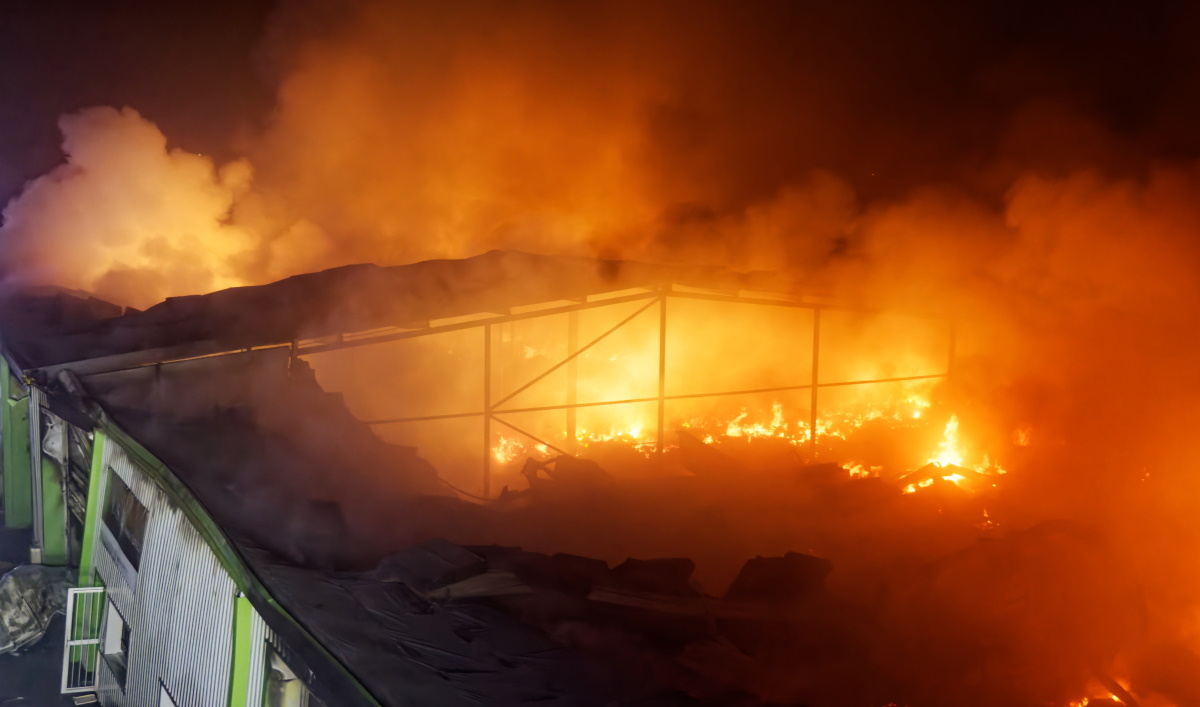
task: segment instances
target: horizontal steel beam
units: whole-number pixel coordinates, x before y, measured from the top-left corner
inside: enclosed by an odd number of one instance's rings
[[[290,346],[290,342],[275,344],[266,344],[249,348],[244,347],[232,349],[215,341],[204,341],[184,345],[157,348],[98,357],[51,365],[29,370],[30,374],[38,378],[45,377],[46,381],[54,380],[60,371],[69,370],[80,378],[105,373],[110,373],[164,364],[176,363],[200,359],[257,352]]]
[[[615,405],[657,402],[659,398],[655,396],[617,400],[493,410],[492,415],[553,411]],[[669,401],[758,394],[811,389],[815,387],[810,384],[729,391],[669,395],[664,398]],[[946,373],[928,375],[823,383],[816,385],[817,389],[937,379],[947,377]],[[485,414],[481,411],[426,416],[394,418],[363,421],[367,424],[376,425],[477,417]]]
[[[656,303],[650,300],[647,304],[638,309],[585,345],[568,354],[568,356],[502,398],[493,405],[497,406],[502,405],[569,363],[650,308]]]
[[[857,312],[864,314],[889,314],[935,320],[944,321],[945,317],[929,313],[906,310],[891,310],[838,303],[816,303],[785,299],[777,299],[766,297],[749,297],[741,295],[728,295],[672,290],[664,292],[668,297],[730,303],[816,310],[837,310]]]
[[[350,341],[345,341],[298,348],[298,356],[305,356],[352,347],[389,342],[475,328],[491,324],[497,324],[531,319],[597,308],[617,304],[656,298],[661,295],[657,291],[637,294],[522,313],[499,316],[459,323],[377,336]]]
[[[386,334],[370,335],[348,340],[345,334],[335,334],[336,339],[331,342],[297,347],[296,356],[306,356],[349,348],[389,342],[470,329],[492,324],[520,321],[656,298],[665,295],[673,298],[805,309],[838,309],[872,314],[884,311],[847,305],[807,303],[797,301],[680,291],[667,289],[590,301],[522,313],[501,315],[440,326],[429,326]],[[209,340],[172,346],[147,349],[55,364],[28,370],[33,376],[53,380],[61,370],[69,370],[81,377],[151,366],[184,362],[198,359],[240,354],[293,345],[292,341],[262,342],[249,347],[235,347]],[[938,318],[931,315],[908,312],[896,312],[909,316]]]
[[[247,353],[292,345],[292,341],[265,342],[249,347],[233,347],[210,340],[172,346],[147,349],[55,364],[28,370],[35,376],[43,375],[50,381],[62,370],[69,370],[81,377],[206,358]],[[502,315],[447,325],[433,326],[347,340],[344,334],[329,335],[335,338],[334,342],[297,347],[297,357],[349,348],[475,328],[490,324],[518,321],[658,297],[658,292],[642,293],[523,313]]]

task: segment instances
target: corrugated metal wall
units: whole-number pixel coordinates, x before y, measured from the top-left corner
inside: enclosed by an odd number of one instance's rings
[[[253,645],[262,648],[251,655],[250,678],[245,707],[262,707],[267,667],[267,649],[268,641],[273,641],[277,638],[258,614],[254,611],[252,618],[251,640]],[[231,707],[243,707],[240,705],[234,705]]]
[[[116,443],[105,445],[105,469],[112,468],[150,512],[135,588],[131,586],[103,542],[94,543],[95,566],[114,604],[130,627],[127,682],[123,691],[110,671],[102,663],[96,691],[106,707],[157,705],[162,683],[180,707],[220,707],[227,704],[230,683],[235,586],[203,539],[178,509],[171,507],[165,495],[138,467]],[[262,696],[262,656],[257,656],[259,666],[251,671],[259,683],[251,695]],[[256,614],[254,624],[265,640],[266,627]],[[102,500],[107,492],[107,470],[100,489]],[[99,516],[91,522],[103,524]]]

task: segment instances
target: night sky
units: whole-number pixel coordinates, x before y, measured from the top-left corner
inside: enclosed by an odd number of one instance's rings
[[[0,270],[139,303],[355,262],[399,263],[476,254],[490,248],[812,270],[845,253],[866,261],[896,247],[894,235],[870,233],[886,211],[909,205],[961,241],[984,243],[1008,225],[1032,179],[1075,179],[1090,173],[1108,185],[1147,180],[1164,165],[1189,170],[1200,150],[1200,7],[1194,3],[929,0],[921,3],[668,0],[651,2],[370,0],[72,4],[22,1],[3,4],[0,16],[0,200],[10,203],[0,231]],[[42,186],[16,207],[11,199],[43,174]],[[189,153],[210,161],[190,168],[179,156]],[[70,127],[75,155],[60,148]]]
[[[131,0],[88,4],[58,0],[5,0],[0,9],[0,197],[9,200],[25,181],[44,173],[60,161],[58,115],[92,105],[134,106],[157,121],[180,147],[228,158],[241,138],[255,129],[270,109],[272,90],[261,52],[267,20],[274,3],[261,0],[238,2],[204,2],[193,0],[165,3]]]
[[[960,179],[964,168],[989,159],[1003,140],[1021,142],[1011,134],[1015,117],[1044,105],[1084,115],[1120,139],[1103,150],[1080,144],[1090,159],[1119,161],[1135,155],[1192,156],[1200,147],[1200,44],[1196,41],[1199,12],[1194,3],[1092,1],[1062,2],[1007,0],[1000,2],[756,2],[741,7],[737,13],[715,13],[703,3],[675,3],[676,31],[685,33],[708,15],[724,14],[727,45],[715,48],[742,73],[741,97],[746,111],[773,110],[797,89],[813,89],[814,72],[842,85],[816,89],[825,102],[803,106],[830,130],[830,141],[780,160],[778,170],[807,166],[834,169],[867,193],[884,193],[934,179]],[[269,119],[277,77],[273,61],[276,36],[305,25],[281,21],[273,1],[80,3],[38,0],[9,0],[0,12],[0,198],[9,199],[24,181],[46,171],[59,160],[56,116],[91,105],[132,106],[160,126],[174,145],[223,158],[234,155]],[[293,2],[283,9],[284,16],[337,16],[339,10],[313,7],[343,3]],[[1039,161],[1038,137],[1013,146],[1024,160]]]

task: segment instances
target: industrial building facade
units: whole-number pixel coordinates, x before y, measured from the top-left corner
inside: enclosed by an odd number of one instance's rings
[[[254,607],[246,592],[270,602],[221,532],[189,492],[166,467],[99,412],[93,418],[16,376],[6,355],[3,365],[3,448],[4,522],[9,528],[29,528],[33,563],[79,566],[78,588],[69,591],[62,677],[63,693],[94,693],[105,707],[150,705],[195,706],[321,705],[305,682],[314,678]],[[70,423],[51,409],[69,410]]]

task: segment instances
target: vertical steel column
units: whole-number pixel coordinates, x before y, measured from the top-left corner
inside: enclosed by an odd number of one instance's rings
[[[65,565],[74,565],[71,553],[71,508],[69,500],[70,468],[70,424],[63,420],[61,420],[61,443],[62,457],[59,463],[61,492],[63,504],[63,557]]]
[[[44,525],[42,475],[41,415],[42,399],[42,391],[31,384],[29,396],[29,426],[28,431],[30,446],[30,466],[32,525],[32,535],[30,551],[30,562],[41,565],[44,545]]]
[[[491,361],[492,335],[492,325],[489,323],[484,325],[484,340],[483,355],[484,359],[483,384],[483,497],[489,497],[490,488],[491,455],[492,379]]]
[[[293,370],[295,367],[298,356],[298,340],[294,339],[290,342],[288,365],[287,369],[289,380],[293,374]]]
[[[86,509],[80,554],[78,586],[83,587],[92,586],[94,581],[94,547],[99,530],[101,501],[102,492],[105,487],[105,450],[108,443],[106,433],[98,427],[94,432],[92,454],[90,461]]]
[[[659,366],[658,377],[658,408],[657,431],[657,454],[660,461],[664,452],[665,436],[665,386],[666,364],[666,335],[667,313],[667,296],[665,292],[660,296]]]
[[[949,328],[949,335],[948,356],[946,374],[947,380],[953,383],[954,370],[956,354],[956,348],[957,330],[956,323],[952,321]]]
[[[566,443],[565,448],[573,454],[577,453],[577,409],[573,406],[577,405],[577,358],[571,358],[567,365],[567,405],[571,406],[566,409]],[[572,311],[567,314],[567,356],[573,356],[578,350],[578,311]]]
[[[812,373],[811,378],[810,417],[810,458],[815,459],[817,451],[818,397],[819,369],[820,327],[820,315],[822,311],[818,308],[813,308],[813,315]]]

